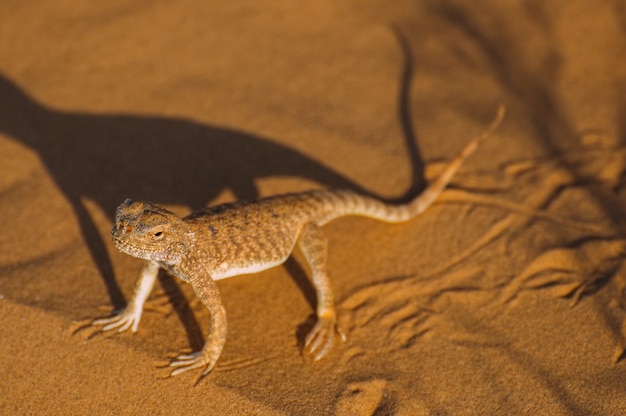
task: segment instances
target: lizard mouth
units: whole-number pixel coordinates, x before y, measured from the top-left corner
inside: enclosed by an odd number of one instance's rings
[[[117,249],[127,254],[135,257],[139,257],[143,258],[142,252],[132,245],[123,239],[116,235],[112,235],[112,239],[114,244]]]
[[[136,258],[147,260],[171,262],[177,260],[177,257],[172,255],[170,251],[166,249],[159,249],[139,246],[130,241],[126,240],[119,236],[112,234],[112,239],[114,244],[117,249],[126,254]]]

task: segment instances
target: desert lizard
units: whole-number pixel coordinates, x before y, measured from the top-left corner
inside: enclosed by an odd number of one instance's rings
[[[447,165],[440,177],[409,203],[402,205],[390,205],[348,190],[318,190],[267,197],[248,202],[239,202],[206,208],[183,218],[155,204],[127,199],[117,208],[112,234],[113,243],[121,252],[146,260],[132,298],[125,309],[112,317],[96,320],[92,323],[103,331],[116,329],[121,332],[130,329],[136,333],[141,318],[144,304],[155,282],[160,267],[191,285],[199,299],[211,314],[207,342],[201,351],[179,356],[170,363],[172,376],[194,369],[202,369],[201,377],[212,370],[220,356],[227,337],[227,320],[216,281],[242,274],[255,273],[282,264],[298,245],[310,267],[317,298],[317,322],[305,338],[304,348],[316,361],[327,355],[332,348],[338,335],[345,340],[345,336],[338,326],[331,285],[326,269],[327,241],[320,227],[337,218],[350,215],[364,216],[392,223],[408,221],[428,208],[448,184],[462,163],[498,126],[504,115],[504,109],[501,105],[494,120],[482,134],[468,143],[454,160]]]

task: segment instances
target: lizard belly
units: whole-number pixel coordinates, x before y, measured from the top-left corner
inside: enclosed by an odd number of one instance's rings
[[[221,264],[218,268],[211,273],[211,277],[215,280],[219,280],[243,274],[251,274],[263,271],[277,266],[285,262],[287,257],[275,261],[255,263],[252,263],[244,265],[229,264],[225,262]]]

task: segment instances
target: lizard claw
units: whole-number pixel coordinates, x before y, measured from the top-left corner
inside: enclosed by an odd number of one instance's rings
[[[137,332],[138,327],[141,317],[141,309],[137,310],[129,305],[122,311],[110,317],[106,318],[98,319],[93,322],[93,326],[102,326],[101,331],[104,332],[117,329],[117,332],[123,332],[130,328],[132,332]]]
[[[340,328],[335,319],[327,317],[320,317],[305,339],[305,349],[312,357],[316,361],[317,361],[325,357],[332,349],[335,344],[335,334],[339,335],[341,339],[345,342],[347,338],[342,329]]]
[[[175,376],[184,372],[191,370],[203,368],[200,378],[210,373],[217,361],[217,358],[212,357],[213,354],[207,353],[203,350],[192,354],[180,355],[168,365],[175,368],[170,372],[170,376]]]

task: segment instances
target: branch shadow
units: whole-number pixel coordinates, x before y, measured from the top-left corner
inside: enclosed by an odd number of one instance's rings
[[[553,36],[553,28],[549,26],[550,19],[542,19],[544,4],[539,1],[530,1],[525,6],[530,12],[528,17],[543,34],[543,44],[547,49],[539,68],[532,67],[527,59],[527,50],[522,43],[524,40],[514,36],[508,28],[506,22],[507,16],[491,16],[492,27],[480,23],[479,18],[469,7],[450,3],[431,3],[434,14],[449,24],[461,30],[483,53],[487,60],[488,67],[494,71],[500,84],[510,95],[531,123],[533,141],[549,155],[562,155],[580,135],[575,129],[553,86],[558,84],[564,57],[558,51],[558,42]],[[586,192],[591,201],[601,208],[618,238],[626,238],[626,223],[623,207],[616,203],[615,195],[598,187],[585,187]],[[560,168],[568,172],[573,178],[573,183],[586,183],[586,175],[581,166],[559,156],[556,160]],[[620,328],[623,324],[604,307],[599,307],[598,310],[610,328]],[[589,296],[616,279],[616,273],[609,273],[582,296]],[[618,123],[620,145],[626,143],[623,116]],[[626,114],[624,101],[616,103],[619,114]],[[626,21],[619,15],[618,20],[624,33],[626,33]],[[624,90],[625,82],[623,78],[617,82],[619,90]],[[616,2],[614,7],[620,11],[624,8]],[[615,334],[623,333],[621,329],[616,329]]]
[[[579,135],[572,126],[556,94],[551,87],[557,83],[562,59],[554,43],[548,38],[545,44],[549,46],[549,52],[540,72],[530,67],[518,57],[523,54],[522,47],[507,32],[506,25],[502,21],[491,29],[479,24],[471,11],[456,5],[438,3],[433,7],[443,19],[458,28],[482,50],[487,58],[489,67],[494,70],[500,83],[519,104],[531,122],[535,144],[544,149],[547,154],[556,155],[565,153],[571,144]],[[620,234],[625,235],[623,215],[608,195],[595,187],[586,188],[590,198],[601,207]],[[561,168],[571,173],[575,183],[586,183],[586,175],[581,166],[571,163],[565,158],[556,158]],[[550,28],[545,28],[544,33],[551,33]]]

